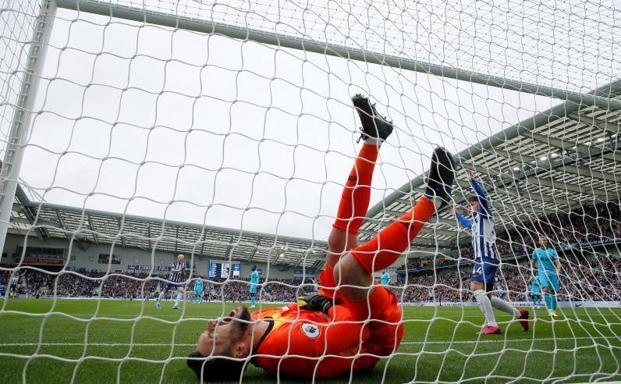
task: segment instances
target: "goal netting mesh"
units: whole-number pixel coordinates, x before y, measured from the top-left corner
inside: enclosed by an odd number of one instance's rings
[[[248,303],[251,266],[261,271],[256,308],[279,307],[316,288],[342,189],[361,144],[357,142],[359,121],[350,99],[356,93],[367,95],[395,126],[394,134],[382,145],[371,188],[371,207],[358,237],[361,244],[408,210],[421,194],[432,148],[443,145],[457,156],[453,206],[465,215],[472,190],[465,172],[471,170],[487,190],[494,217],[497,247],[502,260],[492,294],[531,312],[530,331],[526,333],[506,313],[495,312],[502,335],[480,336],[483,317],[467,285],[473,267],[470,234],[445,207],[431,220],[401,258],[389,270],[389,287],[401,303],[405,335],[397,351],[381,357],[373,372],[341,376],[343,382],[560,382],[621,380],[621,238],[619,129],[621,125],[620,29],[618,2],[604,1],[348,1],[3,0],[0,4],[0,140],[3,160],[0,187],[1,225],[7,232],[0,261],[0,382],[192,382],[196,377],[184,364],[207,320],[225,316],[239,303]],[[549,315],[544,298],[533,286],[531,259],[540,235],[548,237],[560,260],[557,318]],[[157,310],[154,306],[178,253],[186,256],[185,294],[177,311],[172,309],[176,292],[167,290]],[[266,376],[250,362],[240,381],[282,381],[286,378]],[[205,283],[202,298],[192,293],[198,279]]]

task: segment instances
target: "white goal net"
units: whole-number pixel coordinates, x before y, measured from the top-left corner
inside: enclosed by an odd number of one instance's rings
[[[337,380],[371,382],[560,382],[621,380],[621,154],[618,147],[621,122],[621,77],[619,4],[612,1],[538,1],[416,2],[117,0],[6,0],[0,3],[0,234],[3,246],[0,262],[0,351],[1,381],[191,382],[197,378],[185,364],[209,318],[220,321],[242,302],[259,310],[279,308],[317,289],[344,187],[363,142],[358,140],[361,121],[351,99],[356,94],[366,95],[395,127],[381,147],[370,190],[370,207],[358,234],[361,245],[406,213],[423,194],[432,149],[443,146],[455,155],[455,182],[451,204],[438,210],[381,281],[381,271],[372,271],[375,280],[397,296],[404,336],[391,353],[338,351],[307,357],[284,351],[279,358],[306,358],[311,365],[340,356],[378,360],[373,371],[361,374],[355,363]],[[480,225],[468,211],[473,190],[467,171],[485,188],[496,243],[479,242],[450,209]],[[481,246],[500,257],[498,271],[488,283],[496,321],[477,308],[483,302],[469,282]],[[264,372],[257,354],[242,358],[247,368],[237,381],[286,381],[289,373]],[[185,255],[182,296],[170,287],[178,254]],[[529,331],[524,333],[517,318],[503,310],[505,304],[529,312]],[[482,326],[497,326],[500,334],[481,335]],[[559,262],[537,262],[548,254],[553,248]],[[547,266],[558,282],[541,276]],[[318,367],[308,381],[325,377]],[[260,272],[257,284],[250,280],[254,269]],[[200,294],[194,293],[198,280],[205,285]],[[373,342],[361,333],[360,346]]]

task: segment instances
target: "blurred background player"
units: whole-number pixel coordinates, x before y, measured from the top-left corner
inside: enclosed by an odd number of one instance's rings
[[[537,278],[532,278],[530,284],[530,288],[529,293],[533,307],[540,307],[542,306],[541,297],[541,288]]]
[[[260,274],[256,266],[256,265],[251,268],[252,272],[250,276],[249,288],[250,300],[251,302],[250,309],[254,309],[256,306],[256,298],[258,283],[259,285]]]
[[[156,310],[161,307],[160,303],[162,298],[166,292],[172,289],[176,290],[176,294],[173,309],[179,309],[179,302],[183,300],[185,289],[184,285],[185,283],[185,271],[186,269],[185,258],[183,254],[179,254],[176,260],[171,265],[169,277],[159,295],[156,302]]]
[[[16,272],[11,276],[9,283],[9,296],[14,298],[17,296],[18,290],[18,286],[20,278],[19,274],[20,273]]]
[[[491,295],[497,270],[500,263],[500,257],[496,245],[496,238],[492,213],[487,197],[487,193],[481,184],[476,180],[472,171],[466,170],[467,176],[476,195],[468,198],[469,213],[473,218],[469,219],[452,209],[452,213],[464,227],[471,230],[474,264],[470,280],[470,288],[484,315],[486,322],[480,334],[489,335],[502,333],[495,319],[492,307],[507,313],[518,319],[524,331],[528,331],[528,320],[529,314],[527,310],[518,310],[510,304],[498,297]]]
[[[381,276],[380,281],[380,282],[382,286],[388,286],[390,282],[390,275],[387,270],[384,270]]]
[[[317,293],[298,299],[298,303],[278,308],[250,312],[243,306],[231,311],[228,317],[209,321],[206,330],[199,337],[196,350],[189,357],[187,364],[202,381],[240,381],[248,361],[274,375],[311,380],[335,377],[346,373],[368,371],[384,356],[390,356],[399,348],[403,333],[402,312],[395,294],[381,285],[373,284],[375,272],[383,271],[394,263],[408,247],[423,226],[436,212],[436,207],[450,200],[454,169],[452,155],[442,148],[434,150],[425,193],[413,204],[412,209],[386,227],[376,236],[363,245],[357,246],[357,234],[368,209],[371,179],[380,144],[391,134],[393,124],[380,117],[366,98],[356,94],[353,101],[362,122],[364,143],[343,191],[334,225],[329,237],[326,264],[320,275],[320,287]]]
[[[197,278],[194,284],[194,296],[192,301],[195,303],[201,303],[203,299],[204,288],[204,284],[202,279],[200,277],[198,278]]]
[[[557,306],[556,293],[560,288],[558,273],[561,267],[557,252],[549,242],[548,238],[544,235],[539,235],[539,243],[540,247],[536,248],[532,253],[531,266],[532,273],[536,278],[543,293],[545,304],[551,317],[558,317],[556,312]]]

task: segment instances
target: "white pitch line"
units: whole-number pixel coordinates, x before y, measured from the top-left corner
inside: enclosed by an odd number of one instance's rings
[[[490,344],[518,342],[560,341],[606,339],[619,340],[619,338],[612,336],[601,336],[599,337],[578,337],[574,338],[570,337],[558,338],[536,338],[538,339],[526,338],[519,339],[471,340],[445,341],[405,341],[400,344],[404,345],[436,345],[440,344],[444,345],[449,344]],[[86,346],[103,347],[126,347],[130,346],[139,347],[164,347],[195,346],[195,343],[177,343],[173,344],[167,343],[106,343],[95,342],[91,343],[87,343]],[[53,346],[78,346],[82,347],[86,344],[76,342],[72,343],[68,342],[45,342],[41,343],[0,343],[0,347]]]
[[[130,346],[144,347],[146,346],[151,347],[155,347],[162,346],[160,347],[183,346],[195,346],[197,343],[177,343],[173,344],[167,343],[132,343],[134,344],[126,343],[87,343],[86,346],[107,347],[119,347]],[[78,346],[82,347],[86,344],[76,342],[72,343],[62,342],[45,342],[43,343],[0,343],[0,347],[8,347],[31,346]]]
[[[109,314],[105,313],[98,313],[95,319],[104,319],[125,318],[134,319],[149,318],[153,319],[162,318],[177,318],[180,320],[200,320],[213,318],[212,316],[205,316],[197,317],[186,313],[181,317],[181,313],[177,314],[169,314],[145,313],[141,315],[123,314]],[[437,320],[446,320],[475,319],[482,318],[484,315],[444,316],[440,314],[433,317],[408,317],[403,320],[406,322],[414,322]],[[573,320],[578,320],[587,321],[589,317],[599,317],[606,318],[608,317],[621,318],[621,313],[617,314],[580,314],[576,317],[572,312],[568,314],[562,314],[567,318]],[[95,313],[72,313],[55,311],[52,315],[59,316],[63,316],[84,318],[93,317]],[[539,315],[536,317],[531,317],[530,320],[550,320],[549,316],[545,315]],[[36,316],[43,316],[47,313],[32,313]],[[564,318],[555,320],[560,323]],[[25,317],[29,315],[29,313],[24,312]],[[222,312],[223,315],[229,312]]]
[[[609,339],[621,341],[621,336],[601,336],[597,337],[574,337],[552,338],[532,338],[510,339],[475,340],[440,341],[409,341],[402,341],[401,345],[414,345],[437,344],[476,344],[501,343],[520,342],[524,342],[555,341],[583,340],[588,339],[592,340],[595,339]]]

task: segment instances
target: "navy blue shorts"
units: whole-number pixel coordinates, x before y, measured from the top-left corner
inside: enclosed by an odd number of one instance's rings
[[[180,287],[182,287],[183,288],[185,284],[182,282],[166,282],[164,289],[167,290],[173,289],[175,290]]]
[[[482,263],[478,262],[475,262],[472,272],[470,277],[471,281],[475,281],[483,283],[485,286],[486,291],[490,291],[494,289],[493,288],[495,276],[499,265],[491,264],[486,262]]]

